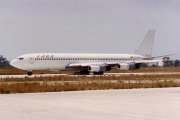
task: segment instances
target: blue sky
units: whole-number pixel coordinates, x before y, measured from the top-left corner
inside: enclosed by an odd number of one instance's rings
[[[177,54],[170,58],[176,59],[180,59],[180,0],[0,0],[0,43],[1,41],[0,53],[10,60],[22,54],[41,52],[75,53],[133,53],[140,43],[149,29],[156,29],[156,33],[153,51],[153,55],[159,55],[172,53]]]

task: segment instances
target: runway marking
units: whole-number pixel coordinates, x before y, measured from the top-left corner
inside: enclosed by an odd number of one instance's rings
[[[14,97],[0,96],[1,97],[12,99],[15,99],[20,100],[33,102],[44,103],[48,104],[57,105],[69,107],[79,108],[87,110],[91,110],[101,112],[109,113],[123,115],[137,117],[145,118],[149,119],[153,120],[151,119],[160,120],[167,120],[169,119],[158,118],[152,117],[141,115],[134,114],[122,113],[109,111],[97,109],[85,107],[73,105],[66,105],[62,103],[63,104],[57,104],[50,102],[44,102],[36,100],[22,99]]]

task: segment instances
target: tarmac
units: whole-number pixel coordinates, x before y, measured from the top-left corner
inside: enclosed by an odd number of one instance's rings
[[[81,75],[66,74],[34,74],[31,76],[29,76],[25,74],[23,75],[0,75],[0,79],[5,78],[18,78],[33,77],[46,77],[53,76],[51,77],[56,76],[68,76],[66,75],[71,76],[79,76]],[[137,75],[169,75],[176,74],[180,74],[180,72],[145,72],[143,73],[104,73],[105,76],[112,75],[116,76],[127,75],[132,75],[130,74]],[[88,75],[87,76],[91,77],[94,75],[92,74]]]
[[[129,89],[113,90],[81,91],[67,92],[37,93],[15,94],[0,94],[0,119],[3,120],[180,120],[180,88],[153,88],[151,89]]]

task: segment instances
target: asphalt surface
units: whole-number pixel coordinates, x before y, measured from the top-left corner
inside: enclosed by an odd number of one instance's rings
[[[46,93],[41,93],[19,94],[0,94],[0,119],[3,120],[180,120],[180,88],[154,88],[152,89],[138,89],[118,90],[82,91],[68,92]]]
[[[130,74],[137,75],[166,75],[171,74],[169,75],[174,74],[180,74],[180,72],[146,72],[144,73],[104,73],[104,75],[113,75],[117,76],[124,75],[132,75]],[[43,76],[41,77],[52,76],[68,76],[66,75],[73,76],[78,76],[80,75],[76,75],[64,74],[34,74],[31,76],[30,77],[40,77]],[[25,74],[26,75],[0,75],[0,78],[24,78],[29,76]],[[87,75],[87,76],[92,77],[93,75],[92,73],[91,75]]]

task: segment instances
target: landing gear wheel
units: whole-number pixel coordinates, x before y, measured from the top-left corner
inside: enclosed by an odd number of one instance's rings
[[[91,73],[88,71],[80,71],[80,75],[89,75]]]
[[[93,72],[94,75],[103,75],[105,73],[103,72]]]
[[[28,76],[31,76],[32,74],[31,70],[30,72],[29,70],[27,73]]]

